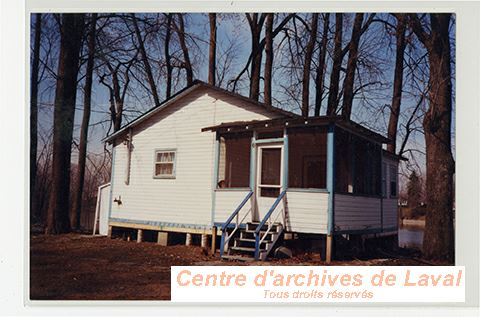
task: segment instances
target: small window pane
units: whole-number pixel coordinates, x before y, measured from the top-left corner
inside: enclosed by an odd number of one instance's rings
[[[281,148],[266,148],[262,150],[262,155],[261,178],[261,184],[266,185],[280,185],[280,179],[281,157]]]

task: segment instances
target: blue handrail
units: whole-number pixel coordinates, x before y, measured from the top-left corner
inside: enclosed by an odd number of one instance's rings
[[[260,233],[261,229],[265,224],[272,214],[278,205],[285,195],[286,194],[286,190],[285,190],[280,193],[280,194],[275,201],[267,213],[257,227],[255,231],[255,258],[257,261],[259,257],[260,243]]]
[[[220,248],[220,256],[223,256],[225,239],[226,228],[227,228],[235,217],[251,197],[253,195],[253,191],[250,191],[246,196],[244,199],[230,216],[225,223],[224,222],[221,228],[222,232]]]

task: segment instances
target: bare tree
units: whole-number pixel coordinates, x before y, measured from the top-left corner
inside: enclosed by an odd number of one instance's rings
[[[451,130],[452,108],[451,55],[450,36],[449,31],[451,14],[429,14],[428,21],[430,31],[422,24],[423,20],[416,14],[408,14],[411,26],[418,39],[422,42],[428,52],[429,72],[429,106],[424,118],[423,124],[425,136],[426,150],[426,196],[427,205],[426,222],[423,246],[425,258],[433,258],[454,260],[453,200],[453,177],[455,165],[451,150]]]
[[[387,150],[393,153],[396,151],[396,146],[398,123],[400,112],[402,96],[403,80],[403,70],[404,66],[403,62],[406,43],[405,39],[406,23],[406,18],[404,14],[396,14],[397,21],[396,32],[396,52],[393,87],[393,92],[391,108],[388,127],[388,137],[392,142],[387,145]]]
[[[266,14],[250,13],[245,13],[250,27],[251,35],[251,54],[252,56],[250,80],[250,98],[254,100],[258,101],[260,92],[259,88],[260,82],[261,64],[262,58],[262,54],[263,50],[260,45],[260,37],[264,22],[266,18]]]
[[[52,186],[47,217],[47,221],[46,234],[56,234],[70,231],[69,210],[70,169],[71,153],[75,107],[79,61],[79,57],[82,44],[85,14],[62,14],[61,19],[61,40],[57,76],[55,99],[53,143]]]
[[[308,117],[309,113],[309,93],[310,83],[311,63],[316,41],[318,24],[318,13],[313,13],[311,19],[311,24],[310,37],[306,47],[304,64],[303,67],[302,94],[302,116]]]
[[[209,65],[208,80],[209,84],[214,85],[216,84],[216,77],[215,79],[216,71],[216,38],[217,34],[216,17],[216,13],[209,13],[210,34],[209,49]]]
[[[84,107],[80,133],[79,152],[77,172],[77,182],[73,192],[73,197],[74,197],[72,209],[71,227],[75,229],[80,229],[80,220],[82,205],[82,197],[84,186],[86,163],[88,134],[91,110],[91,99],[93,79],[94,60],[95,56],[96,29],[97,13],[92,13],[90,19],[90,28],[88,36],[88,44],[87,42],[88,52],[84,90]]]
[[[35,16],[35,29],[34,44],[32,53],[31,82],[30,109],[30,219],[33,220],[37,215],[34,192],[35,188],[37,169],[37,150],[38,138],[37,134],[38,118],[38,109],[37,105],[38,101],[39,67],[40,59],[40,49],[42,30],[42,14],[38,13]]]
[[[193,70],[188,48],[186,42],[186,36],[184,22],[183,14],[177,14],[178,20],[178,26],[174,19],[173,24],[177,33],[182,51],[184,59],[183,66],[186,72],[187,84],[189,87],[193,82]]]
[[[349,54],[345,78],[343,88],[344,93],[343,98],[342,114],[344,117],[349,119],[351,115],[353,101],[354,83],[355,73],[357,69],[358,51],[360,40],[362,26],[364,15],[363,13],[357,13],[355,16],[350,43],[349,44]]]
[[[172,91],[172,72],[173,70],[171,62],[170,48],[171,32],[172,19],[172,15],[170,12],[167,16],[166,32],[164,46],[165,57],[166,69],[167,72],[166,77],[166,99],[170,98]]]
[[[138,43],[140,53],[141,57],[147,77],[148,83],[149,81],[150,90],[154,100],[155,106],[160,106],[160,100],[158,94],[157,87],[154,79],[152,70],[148,56],[145,48],[144,41],[141,34],[135,14],[131,14],[131,16],[134,28]]]
[[[329,23],[330,15],[331,14],[327,13],[323,15],[324,24],[323,22],[323,29],[319,52],[319,58],[316,73],[315,86],[316,84],[315,108],[314,113],[315,117],[320,115],[321,105],[324,93],[324,84],[326,68],[326,62],[327,50],[329,27]]]
[[[268,13],[266,18],[265,29],[265,51],[266,57],[264,69],[264,101],[265,105],[270,106],[272,105],[272,78],[273,56],[273,25],[274,13]]]
[[[330,78],[329,92],[327,108],[327,115],[331,116],[336,114],[338,103],[338,98],[340,75],[341,67],[343,58],[342,51],[343,20],[343,14],[338,12],[335,16],[335,26],[334,47],[332,67]]]

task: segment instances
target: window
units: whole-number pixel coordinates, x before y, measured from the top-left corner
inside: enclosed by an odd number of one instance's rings
[[[251,141],[252,133],[239,133],[237,134],[227,134],[220,137],[219,169],[218,172],[217,188],[246,188],[250,186],[250,163]]]
[[[175,169],[176,151],[172,150],[155,150],[155,161],[154,178],[175,178]]]
[[[396,166],[392,165],[390,165],[390,198],[396,198],[397,196],[397,170]]]
[[[313,128],[297,128],[288,130],[288,151],[289,155],[288,166],[289,164],[288,185],[289,188],[307,188],[322,189],[326,188],[326,141],[327,131],[326,127],[315,127]]]

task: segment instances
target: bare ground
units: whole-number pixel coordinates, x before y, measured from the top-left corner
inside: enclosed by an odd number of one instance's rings
[[[145,242],[141,243],[129,242],[119,239],[113,239],[76,234],[67,234],[57,236],[33,235],[31,239],[30,260],[30,300],[170,300],[170,267],[177,265],[247,265],[241,262],[227,262],[219,260],[218,256],[208,255],[207,251],[197,246],[174,245],[165,247],[152,243]],[[422,265],[429,264],[417,259],[395,258],[377,258],[370,259],[332,262],[332,265]],[[266,262],[253,262],[248,265],[326,265],[320,259],[319,254],[305,253],[291,259],[277,260]]]

